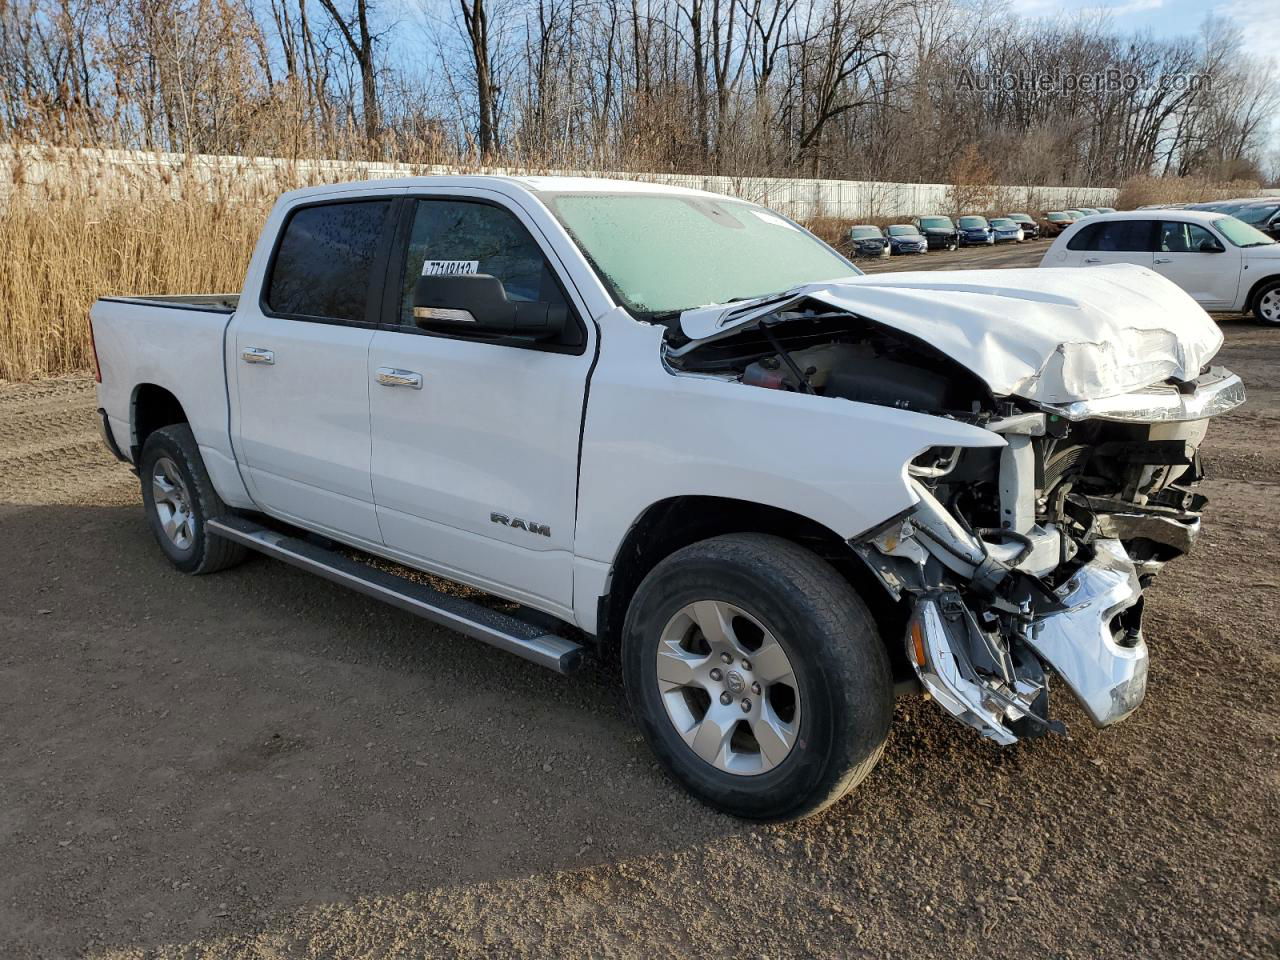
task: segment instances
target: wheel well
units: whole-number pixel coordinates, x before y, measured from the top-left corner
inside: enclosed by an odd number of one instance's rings
[[[1256,282],[1250,290],[1244,304],[1244,312],[1252,311],[1257,297],[1263,288],[1272,283],[1280,280],[1280,274],[1274,274],[1269,276],[1264,277]]]
[[[186,413],[178,400],[171,392],[160,386],[147,383],[135,388],[131,405],[132,433],[132,459],[136,465],[139,461],[142,448],[148,436],[157,429],[174,424],[189,422]]]
[[[701,540],[732,533],[763,533],[778,536],[805,547],[829,562],[859,594],[870,609],[890,652],[897,675],[900,659],[906,663],[898,638],[903,635],[908,615],[904,605],[894,602],[840,535],[813,520],[787,510],[742,500],[704,496],[686,496],[666,499],[650,506],[633,524],[616,555],[606,595],[599,598],[597,634],[602,655],[612,656],[620,641],[622,626],[630,600],[644,578],[659,562],[677,550]]]

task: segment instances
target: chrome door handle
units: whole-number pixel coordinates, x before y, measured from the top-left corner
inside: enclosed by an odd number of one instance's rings
[[[254,364],[265,364],[269,365],[274,364],[274,355],[273,351],[261,348],[251,347],[242,351],[241,357],[244,362]]]
[[[1156,257],[1154,259],[1154,263],[1159,264],[1172,262],[1172,258],[1166,258]]]
[[[1102,262],[1100,258],[1085,258],[1083,262],[1087,264],[1093,264]]]
[[[386,367],[378,367],[376,381],[383,385],[397,387],[410,387],[414,389],[422,389],[422,377],[419,373],[401,369]]]

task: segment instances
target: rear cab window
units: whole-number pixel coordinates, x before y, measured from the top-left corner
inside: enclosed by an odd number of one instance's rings
[[[387,237],[392,201],[388,199],[330,202],[296,208],[287,218],[273,255],[262,299],[264,313],[295,319],[364,324],[377,320],[369,296],[378,279],[374,275],[380,247]]]

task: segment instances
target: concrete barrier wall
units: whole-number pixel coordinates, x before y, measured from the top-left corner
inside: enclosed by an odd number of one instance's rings
[[[146,198],[162,191],[178,198],[196,191],[231,201],[264,198],[301,185],[338,181],[468,173],[593,175],[677,185],[740,197],[768,206],[799,220],[820,217],[860,220],[948,212],[951,188],[945,184],[927,184],[756,177],[730,177],[651,173],[586,173],[582,171],[538,171],[507,168],[471,168],[358,161],[305,160],[113,150],[84,150],[0,147],[0,160],[8,169],[8,175],[0,175],[0,200],[21,192],[36,197],[67,193]],[[1115,205],[1116,188],[1074,187],[995,186],[989,188],[990,207],[1006,212],[1043,211],[1078,206]]]

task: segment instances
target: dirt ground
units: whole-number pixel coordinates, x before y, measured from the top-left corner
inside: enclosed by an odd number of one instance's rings
[[[901,700],[884,760],[856,793],[814,821],[766,828],[725,818],[690,800],[657,770],[628,718],[616,672],[598,665],[565,679],[263,558],[218,576],[188,579],[168,567],[143,521],[135,479],[98,445],[91,379],[0,386],[0,955],[11,957],[787,957],[1275,957],[1280,946],[1276,869],[1280,851],[1280,509],[1280,332],[1228,320],[1221,361],[1247,378],[1251,402],[1212,427],[1205,449],[1212,506],[1194,554],[1166,570],[1147,603],[1152,665],[1147,703],[1122,725],[1097,732],[1062,694],[1054,704],[1070,735],[997,750],[920,698]],[[1037,260],[1044,245],[1029,245],[988,257]],[[929,266],[959,264],[977,255],[929,254]]]

